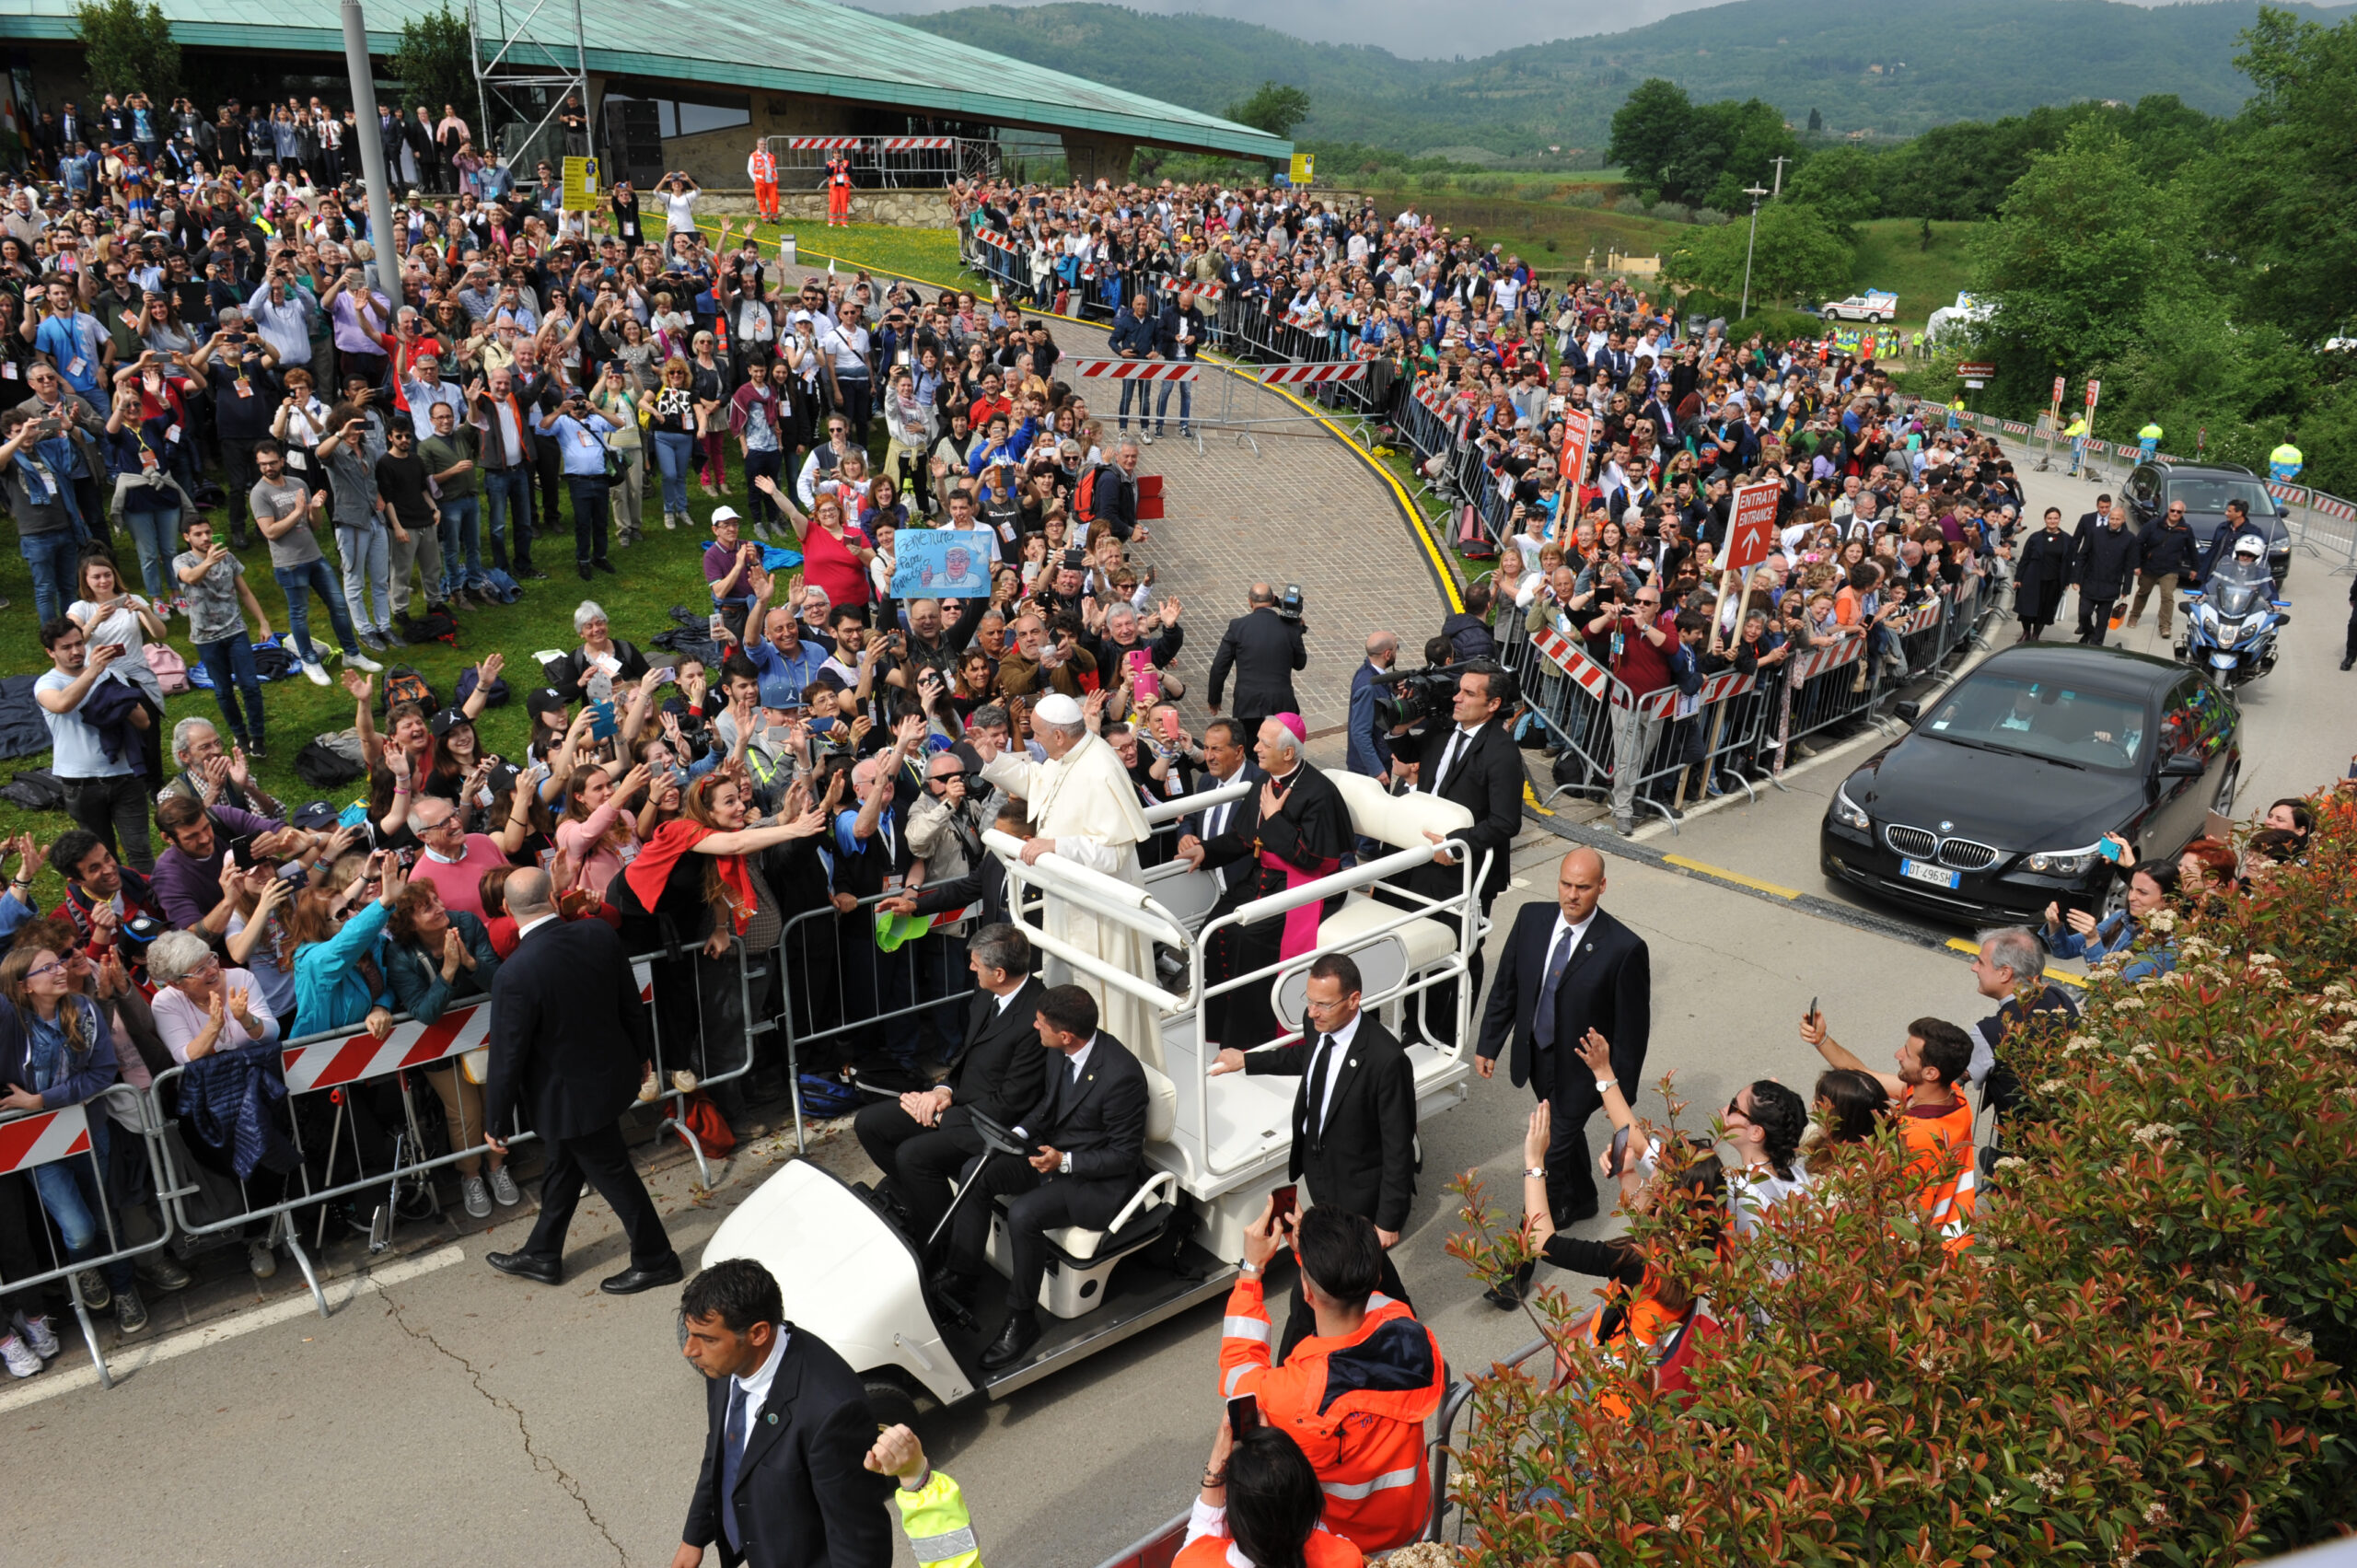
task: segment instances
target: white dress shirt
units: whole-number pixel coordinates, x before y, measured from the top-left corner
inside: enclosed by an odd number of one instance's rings
[[[1454,730],[1442,753],[1439,762],[1428,787],[1428,793],[1437,795],[1474,743],[1487,721],[1469,728],[1460,726]]]
[[[1364,1016],[1363,1012],[1354,1012],[1349,1023],[1331,1033],[1318,1038],[1318,1051],[1327,1053],[1321,1101],[1314,1109],[1310,1128],[1312,1134],[1321,1132],[1339,1082],[1340,1071]],[[1304,1084],[1315,1081],[1318,1070],[1318,1060],[1313,1056]]]
[[[791,1332],[781,1325],[771,1352],[751,1377],[731,1376],[732,1387],[743,1389],[746,1414],[745,1441],[748,1446],[755,1424],[755,1417],[764,1406]]]

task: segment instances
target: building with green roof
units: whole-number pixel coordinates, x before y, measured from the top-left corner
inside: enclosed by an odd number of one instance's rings
[[[1071,174],[1085,179],[1124,177],[1138,145],[1257,158],[1284,158],[1292,144],[1254,128],[981,50],[829,0],[579,0],[591,123],[599,125],[607,96],[656,103],[664,168],[684,169],[710,186],[742,186],[747,154],[755,136],[894,136],[927,133],[1059,143]],[[232,95],[250,102],[316,91],[327,102],[344,102],[341,9],[336,0],[157,0],[183,52],[183,89],[203,108]],[[0,17],[21,110],[54,110],[64,99],[87,98],[72,0],[16,0]],[[505,0],[505,9],[483,0],[484,31],[505,24],[532,30],[510,42],[505,59],[526,72],[575,69],[569,8],[562,1]],[[366,0],[366,23],[381,81],[405,19],[438,11],[442,0]],[[462,103],[459,111],[472,122],[477,106]],[[478,41],[487,54],[502,41]]]

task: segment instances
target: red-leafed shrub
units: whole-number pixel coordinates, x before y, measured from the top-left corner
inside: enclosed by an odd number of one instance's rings
[[[1630,1228],[1655,1262],[1708,1297],[1724,1330],[1683,1399],[1663,1395],[1567,1331],[1595,1303],[1583,1284],[1543,1294],[1529,1308],[1559,1357],[1481,1379],[1459,1436],[1459,1493],[1480,1563],[2217,1563],[2267,1555],[2357,1521],[2357,1430],[2349,1376],[2357,1344],[2357,807],[2328,798],[2306,858],[2150,937],[2177,945],[2176,970],[2131,984],[2099,970],[2079,1024],[2009,1043],[2029,1102],[1982,1197],[1971,1249],[1953,1259],[1918,1225],[1896,1139],[1820,1151],[1813,1200],[1783,1203],[1751,1240],[1694,1251],[1682,1216],[1639,1217]],[[1469,1177],[1459,1256],[1492,1276],[1528,1253],[1521,1235]]]

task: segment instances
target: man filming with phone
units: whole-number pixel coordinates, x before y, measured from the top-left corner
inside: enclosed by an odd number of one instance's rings
[[[1446,1374],[1440,1346],[1406,1302],[1377,1294],[1385,1249],[1372,1220],[1330,1203],[1283,1214],[1274,1194],[1246,1230],[1240,1275],[1227,1300],[1220,1352],[1220,1389],[1225,1400],[1255,1397],[1261,1423],[1286,1433],[1307,1457],[1326,1493],[1323,1527],[1371,1557],[1416,1540],[1429,1514],[1430,1489],[1423,1425],[1439,1406]],[[1302,1296],[1315,1316],[1316,1330],[1272,1365],[1262,1275],[1267,1264],[1290,1244],[1296,1257]]]

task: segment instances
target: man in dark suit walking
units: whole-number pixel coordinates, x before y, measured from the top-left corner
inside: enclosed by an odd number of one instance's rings
[[[703,1269],[682,1293],[683,1353],[707,1379],[708,1432],[702,1468],[673,1568],[699,1568],[708,1545],[718,1544],[723,1568],[887,1568],[893,1559],[892,1478],[869,1471],[864,1463],[878,1429],[859,1377],[834,1350],[803,1329],[783,1321],[783,1295],[773,1276],[758,1262],[736,1258]]]
[[[971,1303],[982,1270],[995,1195],[1008,1195],[1007,1227],[1011,1257],[1007,1319],[1003,1331],[981,1357],[981,1368],[990,1372],[1014,1364],[1041,1335],[1036,1307],[1046,1263],[1044,1230],[1069,1225],[1101,1229],[1111,1222],[1136,1190],[1142,1169],[1149,1092],[1144,1067],[1116,1038],[1099,1031],[1097,1000],[1077,984],[1048,988],[1036,1009],[1037,1035],[1049,1054],[1042,1096],[1013,1129],[1017,1142],[1033,1150],[1027,1159],[1003,1154],[985,1156],[973,1179],[979,1186],[959,1205],[953,1223],[951,1261],[936,1294],[954,1302]]]
[[[1286,619],[1278,612],[1276,592],[1269,583],[1254,583],[1249,591],[1248,615],[1231,621],[1215,652],[1209,676],[1208,706],[1216,715],[1230,671],[1237,677],[1234,713],[1248,735],[1256,733],[1261,721],[1275,714],[1302,711],[1292,683],[1292,672],[1305,668],[1307,658],[1302,621]]]
[[[1415,1186],[1417,1111],[1413,1071],[1400,1042],[1377,1021],[1359,1010],[1363,983],[1360,969],[1348,955],[1329,952],[1311,964],[1306,984],[1304,1039],[1293,1045],[1257,1051],[1221,1050],[1209,1074],[1293,1074],[1301,1080],[1294,1106],[1289,1178],[1308,1189],[1302,1204],[1343,1209],[1369,1219],[1384,1249],[1380,1290],[1403,1303],[1409,1296],[1389,1256],[1407,1223]],[[1315,1315],[1306,1303],[1296,1271],[1290,1315],[1276,1360],[1282,1365],[1300,1339],[1315,1330]]]
[[[941,1086],[864,1107],[854,1120],[854,1132],[869,1157],[889,1177],[920,1247],[929,1238],[949,1204],[952,1179],[986,1147],[971,1122],[977,1110],[1000,1125],[1010,1125],[1038,1102],[1045,1078],[1046,1056],[1038,1047],[1037,1012],[1046,986],[1030,975],[1032,947],[1020,929],[1011,923],[982,926],[969,941],[969,964],[979,983],[966,1019],[965,1044]]]
[[[1510,1078],[1551,1105],[1551,1139],[1543,1170],[1550,1210],[1558,1230],[1592,1217],[1598,1212],[1597,1191],[1585,1135],[1585,1122],[1602,1103],[1596,1079],[1577,1059],[1574,1048],[1592,1028],[1610,1041],[1613,1077],[1632,1104],[1639,1087],[1650,1031],[1650,958],[1645,942],[1598,905],[1607,886],[1603,860],[1596,850],[1580,846],[1564,854],[1559,868],[1556,905],[1525,904],[1505,941],[1482,1018],[1476,1055],[1477,1071],[1490,1078],[1511,1034]],[[1504,1309],[1517,1306],[1531,1274],[1527,1264],[1514,1279],[1491,1289],[1486,1297]]]
[[[1212,720],[1204,728],[1203,749],[1205,771],[1194,793],[1204,794],[1237,783],[1263,784],[1267,776],[1250,753],[1251,738],[1238,720],[1223,718]],[[1208,842],[1250,819],[1257,810],[1256,795],[1197,810],[1181,821],[1181,837]],[[1208,923],[1230,912],[1252,896],[1254,879],[1247,866],[1237,862],[1202,868],[1218,883],[1220,891],[1206,919]],[[1214,948],[1206,954],[1206,983],[1231,978],[1236,973],[1233,927],[1214,936]],[[1233,991],[1203,999],[1203,1039],[1209,1042],[1222,1040]]]
[[[1496,897],[1511,878],[1511,847],[1520,830],[1524,776],[1519,750],[1508,731],[1519,697],[1516,677],[1491,661],[1480,659],[1459,675],[1452,708],[1455,726],[1423,737],[1420,760],[1411,764],[1414,790],[1463,805],[1475,819],[1460,835],[1477,866],[1485,854],[1489,861],[1478,885],[1479,907],[1485,922]],[[1461,889],[1463,872],[1452,854],[1436,849],[1433,863],[1407,874],[1400,881],[1409,890],[1428,897],[1446,897]],[[1457,994],[1455,981],[1436,984],[1424,993],[1422,1009],[1438,1048],[1453,1047]],[[1480,944],[1476,943],[1469,968],[1470,993],[1479,997],[1484,963]]]
[[[630,1237],[631,1267],[600,1282],[608,1294],[627,1295],[680,1281],[683,1271],[651,1199],[630,1160],[617,1120],[633,1101],[653,1054],[651,1031],[624,946],[611,927],[598,920],[565,922],[556,917],[548,874],[530,867],[512,875],[505,900],[518,926],[518,945],[501,969],[493,991],[486,1125],[505,1129],[518,1102],[528,1103],[532,1124],[549,1150],[538,1221],[520,1251],[487,1255],[496,1271],[553,1285],[561,1283],[564,1239],[586,1181],[609,1202]],[[485,1133],[492,1147],[505,1149],[497,1136]]]

